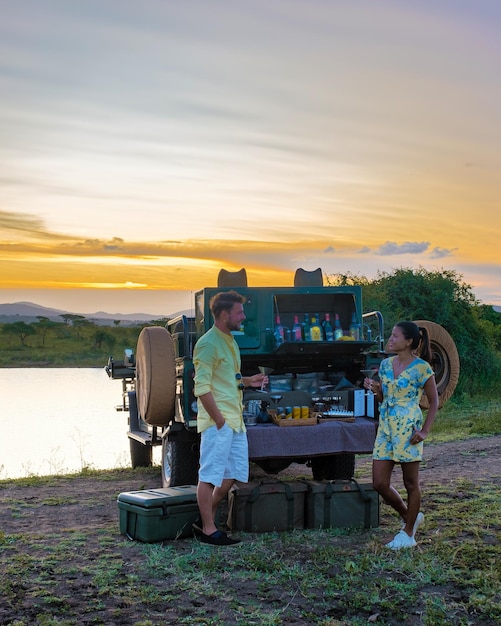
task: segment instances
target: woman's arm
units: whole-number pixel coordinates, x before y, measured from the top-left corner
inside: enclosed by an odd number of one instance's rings
[[[425,421],[420,431],[415,431],[410,440],[411,444],[419,443],[425,439],[430,431],[435,420],[438,407],[438,394],[434,375],[429,377],[424,386],[424,392],[428,398],[429,406]]]
[[[436,385],[435,377],[431,376],[426,382],[424,387],[424,391],[428,399],[429,405],[425,422],[421,430],[421,432],[425,434],[425,437],[429,433],[435,420],[438,409],[438,393]]]

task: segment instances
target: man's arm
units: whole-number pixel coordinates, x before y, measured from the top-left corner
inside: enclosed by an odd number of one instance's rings
[[[204,394],[199,396],[198,398],[211,418],[216,424],[218,430],[223,427],[226,421],[224,417],[220,411],[213,396],[212,392],[208,392]]]
[[[268,377],[260,373],[252,376],[246,377],[242,377],[242,381],[245,387],[261,387],[262,384],[266,385],[268,381]]]

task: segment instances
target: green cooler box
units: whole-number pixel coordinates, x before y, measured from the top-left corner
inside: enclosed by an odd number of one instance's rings
[[[196,496],[196,486],[192,485],[181,486],[120,493],[117,500],[120,513],[120,532],[129,538],[149,543],[192,536],[192,525],[198,517],[199,511]]]
[[[311,529],[326,528],[364,528],[377,527],[379,523],[379,495],[370,484],[362,484],[353,479],[347,480],[323,481],[305,480],[304,482],[308,489],[306,496],[306,527]]]

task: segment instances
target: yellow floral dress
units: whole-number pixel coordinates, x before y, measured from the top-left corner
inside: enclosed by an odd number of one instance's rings
[[[421,429],[423,422],[423,415],[419,405],[423,392],[424,385],[434,373],[429,363],[419,358],[414,359],[395,379],[393,368],[393,361],[395,357],[389,357],[381,362],[378,374],[382,386],[383,400],[380,406],[379,424],[373,454],[374,460],[391,460],[398,463],[422,461],[423,443],[412,445],[410,439],[414,431]]]

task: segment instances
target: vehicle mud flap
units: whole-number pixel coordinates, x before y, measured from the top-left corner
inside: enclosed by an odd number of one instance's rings
[[[136,393],[135,391],[128,391],[129,416],[129,431],[139,430],[139,418]]]
[[[140,467],[150,467],[152,464],[152,447],[150,443],[143,443],[134,439],[129,438],[131,465],[133,469]]]
[[[139,441],[129,436],[129,444],[131,464],[132,468],[143,467],[150,467],[152,464],[152,447],[150,442],[145,442]],[[129,391],[128,394],[129,416],[129,432],[140,431],[141,429],[140,425],[141,421],[139,417],[135,391]]]

